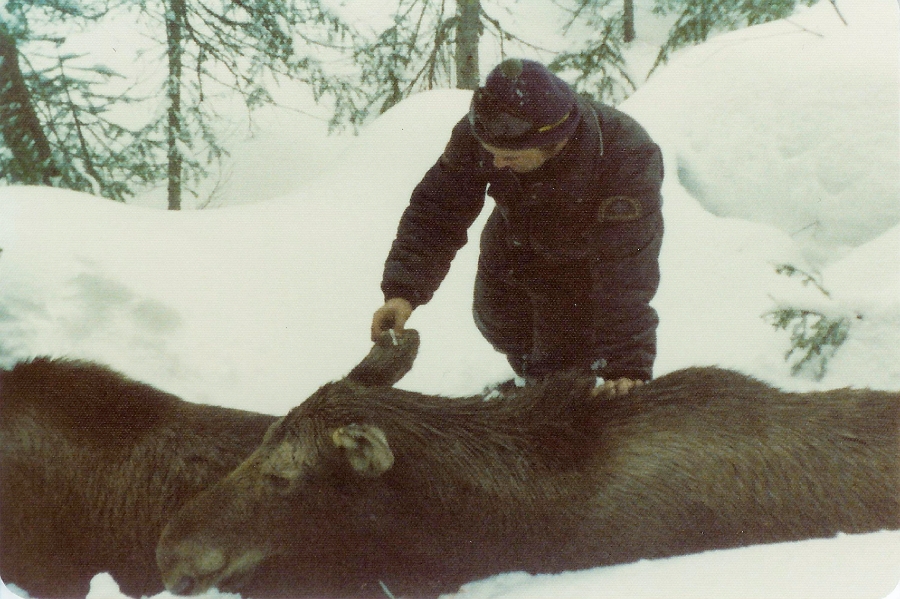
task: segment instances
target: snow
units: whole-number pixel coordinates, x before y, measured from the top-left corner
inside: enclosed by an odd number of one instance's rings
[[[672,174],[713,214],[743,218],[776,226],[792,236],[813,264],[820,266],[841,257],[846,251],[868,241],[900,222],[900,150],[897,133],[900,123],[897,107],[900,86],[898,19],[896,2],[840,3],[842,13],[852,26],[846,27],[830,3],[822,2],[790,19],[728,33],[682,53],[677,60],[651,80],[626,105],[660,139],[671,140]],[[778,105],[801,108],[803,119],[793,110],[779,110]]]
[[[900,390],[900,100],[898,96],[898,6],[890,0],[843,0],[837,4],[850,25],[845,27],[828,1],[801,11],[791,19],[724,35],[680,54],[621,107],[640,120],[663,147],[667,169],[664,209],[667,229],[661,260],[663,282],[654,303],[661,317],[656,375],[686,366],[715,364],[736,369],[788,389],[822,389],[848,386]],[[452,126],[468,107],[468,93],[444,90],[420,94],[395,107],[354,137],[328,138],[301,117],[270,114],[258,136],[236,146],[235,178],[225,184],[225,209],[172,213],[49,188],[1,188],[0,198],[0,365],[43,354],[94,359],[191,401],[283,414],[327,381],[344,375],[367,351],[369,318],[382,301],[379,286],[382,265],[412,187],[440,154]],[[456,596],[462,599],[594,597],[883,597],[900,581],[900,531],[720,551],[549,576],[510,573],[467,585]],[[471,289],[478,249],[474,240],[461,251],[435,300],[417,310],[409,324],[422,333],[422,349],[414,369],[398,386],[430,393],[465,395],[512,376],[507,363],[481,338],[470,319]],[[822,380],[791,376],[786,332],[775,331],[763,316],[783,304],[813,309],[851,322],[848,340],[835,353]],[[816,276],[828,296],[797,278],[775,273],[777,264],[789,264]],[[121,598],[113,579],[98,575],[89,598]],[[469,233],[475,241],[488,210]]]

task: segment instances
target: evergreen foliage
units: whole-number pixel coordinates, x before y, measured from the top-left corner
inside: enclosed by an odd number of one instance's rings
[[[182,190],[193,193],[225,151],[215,131],[216,116],[213,99],[230,95],[241,97],[249,113],[274,101],[268,89],[281,78],[307,83],[315,99],[332,105],[331,127],[358,126],[417,91],[446,87],[475,88],[479,79],[478,41],[485,32],[491,35],[505,57],[507,42],[538,48],[507,30],[501,21],[488,15],[489,0],[460,0],[455,3],[432,0],[398,0],[388,27],[365,34],[346,23],[319,0],[9,0],[0,11],[0,47],[19,59],[0,61],[0,179],[10,183],[36,183],[82,190],[123,201],[145,188],[168,180],[170,208],[180,208]],[[578,92],[615,105],[638,87],[624,57],[635,28],[633,0],[555,0],[560,7],[568,5],[571,16],[567,28],[577,22],[596,33],[578,48],[557,54],[548,66],[574,83]],[[101,65],[86,65],[83,57],[64,53],[65,30],[101,21],[112,13],[136,18],[153,30],[169,64],[160,92],[139,94],[120,75]],[[799,2],[809,5],[816,0],[655,0],[655,13],[679,15],[653,67],[665,62],[676,48],[706,40],[712,33],[786,17]],[[130,104],[146,106],[147,122],[126,126],[114,117],[117,108]],[[10,66],[21,67],[19,82]]]
[[[273,102],[267,87],[282,77],[308,82],[317,98],[347,89],[326,72],[316,54],[336,48],[351,36],[351,29],[318,0],[204,0],[156,0],[163,4],[154,6],[151,0],[142,0],[140,11],[146,15],[160,17],[165,26],[169,70],[165,85],[168,102],[166,123],[167,151],[170,209],[180,209],[180,190],[184,185],[189,189],[207,174],[205,166],[221,158],[224,152],[211,125],[217,120],[212,104],[206,101],[209,94],[237,93],[249,111]]]
[[[674,51],[680,48],[706,41],[713,34],[759,24],[789,17],[800,3],[810,6],[818,0],[657,0],[653,12],[660,15],[678,14],[677,20],[671,29],[667,40],[661,47],[651,73],[659,66],[665,63]]]
[[[637,87],[628,74],[623,53],[623,21],[619,19],[600,19],[595,22],[599,36],[596,40],[589,40],[580,51],[572,52],[565,52],[558,55],[547,67],[556,72],[573,71],[578,74],[572,82],[578,92],[605,103],[615,104],[627,98]]]
[[[116,106],[141,101],[127,92],[111,94],[103,91],[111,80],[122,78],[119,74],[102,65],[85,66],[80,56],[60,52],[64,37],[36,33],[31,26],[31,20],[42,21],[65,18],[77,24],[100,18],[105,14],[105,6],[63,2],[42,3],[10,2],[0,26],[0,42],[4,46],[3,92],[0,96],[0,117],[4,152],[0,150],[0,178],[9,184],[45,184],[85,191],[122,201],[141,185],[158,182],[165,174],[156,164],[154,156],[158,146],[148,128],[131,129],[115,121],[109,113]],[[20,44],[28,44],[30,51],[27,55],[19,51]]]
[[[791,347],[785,354],[785,362],[795,358],[790,370],[795,376],[802,372],[806,372],[819,381],[826,375],[828,362],[847,338],[851,327],[851,319],[846,316],[827,315],[817,310],[800,308],[792,306],[782,306],[763,315],[776,330],[789,331]],[[803,286],[812,285],[826,297],[831,297],[818,278],[792,265],[782,264],[776,266],[776,272],[791,277],[800,277]]]
[[[792,374],[796,375],[802,371],[809,371],[816,380],[821,380],[826,373],[828,362],[847,338],[850,328],[850,321],[844,317],[833,318],[816,311],[793,308],[780,308],[769,313],[773,327],[790,332],[791,348],[785,355],[785,360],[789,361],[796,354],[797,358],[791,367]]]
[[[451,42],[457,20],[443,3],[434,3],[427,0],[400,0],[392,17],[392,24],[376,35],[374,39],[362,43],[353,53],[353,60],[360,70],[361,89],[366,91],[355,113],[343,114],[354,125],[361,123],[376,106],[378,113],[383,113],[413,92],[441,87],[452,87],[453,64]]]
[[[60,186],[85,191],[123,202],[136,188],[159,181],[165,175],[153,159],[160,146],[151,126],[133,129],[118,123],[110,117],[110,111],[120,105],[141,102],[140,98],[128,95],[103,93],[101,84],[122,76],[101,66],[85,67],[77,65],[78,55],[57,56],[57,64],[45,69],[31,71],[29,81],[33,98],[41,108],[42,121],[48,123],[47,132],[52,141],[54,166],[60,171]]]
[[[479,80],[477,41],[486,31],[496,37],[502,49],[505,42],[511,40],[527,43],[505,30],[501,22],[491,17],[484,9],[480,0],[463,0],[455,5],[431,0],[399,0],[390,25],[370,39],[361,35],[357,38],[360,42],[353,53],[353,61],[359,71],[359,84],[353,92],[336,96],[344,110],[335,114],[334,124],[349,123],[357,126],[372,114],[382,113],[413,93],[439,88],[475,89]]]
[[[4,117],[3,149],[0,153],[0,176],[8,183],[41,183],[85,191],[122,201],[149,185],[169,180],[169,208],[179,208],[182,188],[192,192],[224,152],[213,126],[217,119],[211,98],[237,93],[249,111],[273,101],[267,87],[282,77],[308,82],[317,98],[344,93],[348,86],[338,78],[327,74],[315,54],[336,47],[350,35],[350,28],[315,0],[200,0],[49,0],[38,3],[11,0],[1,14],[0,33],[13,43],[22,69],[26,101],[37,117],[41,137],[50,145],[48,157],[29,149],[39,142],[31,132],[23,129],[26,119],[14,118],[24,102],[0,95],[0,116]],[[128,87],[115,95],[103,91],[120,75],[103,66],[84,66],[83,56],[60,54],[66,35],[56,33],[52,24],[76,27],[100,21],[114,10],[145,21],[154,27],[168,60],[168,75],[162,85],[164,94],[139,97]],[[136,127],[123,126],[111,115],[118,106],[137,103],[147,106],[148,121]],[[158,106],[160,96],[165,98],[165,106]],[[0,91],[10,89],[5,80]]]

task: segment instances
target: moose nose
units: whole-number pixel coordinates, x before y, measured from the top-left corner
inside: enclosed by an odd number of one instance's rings
[[[218,574],[224,570],[227,564],[226,554],[220,549],[207,546],[201,543],[193,542],[184,542],[173,547],[159,548],[157,558],[167,590],[176,595],[188,595],[195,594],[204,590],[204,581],[216,580]]]
[[[175,595],[190,595],[194,594],[194,590],[197,586],[197,582],[195,578],[191,576],[184,576],[168,585],[168,591]]]

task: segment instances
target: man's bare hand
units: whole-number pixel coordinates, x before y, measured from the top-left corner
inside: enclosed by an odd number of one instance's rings
[[[373,342],[377,341],[381,334],[386,331],[392,329],[399,333],[404,330],[405,324],[413,312],[413,308],[408,300],[401,298],[393,298],[388,300],[385,304],[374,313],[371,328],[371,338]]]
[[[627,378],[621,378],[609,381],[606,381],[602,384],[595,387],[591,394],[595,397],[601,396],[612,397],[620,397],[626,395],[636,388],[644,385],[644,381]]]

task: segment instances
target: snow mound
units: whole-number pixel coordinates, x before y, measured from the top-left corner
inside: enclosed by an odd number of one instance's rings
[[[623,105],[675,154],[669,172],[713,214],[747,219],[779,227],[799,243],[812,264],[828,263],[850,248],[863,244],[900,222],[900,70],[897,2],[887,0],[839,3],[841,14],[828,2],[822,2],[787,19],[722,35],[699,46],[682,52]]]

